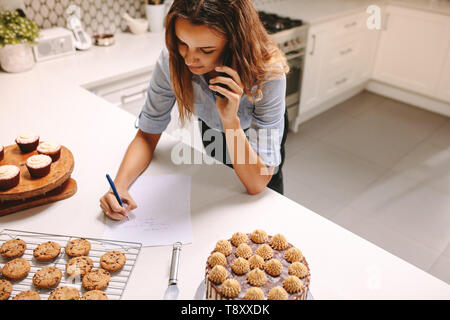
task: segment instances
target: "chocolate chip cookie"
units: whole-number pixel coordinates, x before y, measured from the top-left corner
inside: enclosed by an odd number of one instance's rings
[[[79,300],[80,296],[79,297],[79,292],[76,288],[67,286],[62,286],[52,291],[50,295],[49,296],[48,300]]]
[[[83,276],[93,268],[93,262],[89,257],[85,256],[81,256],[79,257],[75,257],[69,260],[66,265],[66,272],[68,276],[74,277],[79,276]]]
[[[84,256],[85,256],[89,253],[91,246],[90,242],[84,238],[81,238],[72,240],[66,245],[65,250],[66,254],[71,257]]]
[[[26,291],[21,292],[15,296],[12,300],[40,300],[40,296],[39,295],[36,291],[30,290]]]
[[[57,268],[53,266],[47,266],[37,271],[33,277],[33,283],[36,287],[41,288],[49,288],[57,286],[61,280],[62,276],[62,272]]]
[[[23,255],[26,249],[26,244],[23,240],[16,238],[18,239],[15,239],[9,240],[2,244],[0,248],[0,254],[2,257],[9,258],[14,258],[19,257]]]
[[[109,272],[103,269],[96,269],[90,271],[86,273],[82,280],[82,286],[87,290],[101,290],[105,288],[106,288],[109,283],[110,280],[110,276]]]
[[[0,279],[0,300],[7,300],[11,294],[12,290],[12,285],[8,280]]]
[[[83,294],[80,300],[108,300],[108,296],[102,291],[98,290],[90,290],[92,291],[88,291]]]
[[[10,261],[5,264],[2,270],[2,275],[7,278],[12,280],[16,280],[24,278],[29,272],[30,270],[30,263],[26,260],[23,258],[17,258],[15,259]]]
[[[61,246],[57,243],[52,241],[48,241],[41,244],[36,247],[33,252],[33,255],[37,261],[47,261],[51,260],[55,258],[59,255],[61,250]]]
[[[102,268],[108,271],[116,271],[121,269],[124,265],[126,261],[126,257],[122,252],[118,251],[110,251],[101,256],[100,263],[100,264]]]

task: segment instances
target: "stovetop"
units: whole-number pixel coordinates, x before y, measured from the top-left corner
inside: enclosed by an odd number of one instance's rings
[[[298,27],[303,25],[303,21],[299,19],[292,19],[288,17],[283,17],[276,14],[264,12],[265,11],[258,11],[259,16],[262,23],[266,29],[269,34],[273,34],[282,31]]]

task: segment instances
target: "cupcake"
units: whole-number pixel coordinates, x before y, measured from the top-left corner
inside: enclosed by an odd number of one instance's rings
[[[4,156],[4,147],[0,145],[0,161],[3,160]]]
[[[40,154],[42,155],[34,155],[29,157],[26,162],[26,165],[28,169],[31,176],[31,177],[36,178],[40,178],[46,176],[50,171],[52,160],[50,156],[44,155]]]
[[[18,185],[20,178],[20,168],[14,165],[2,165],[4,166],[0,166],[0,190],[6,190],[14,187]]]
[[[57,161],[59,159],[61,152],[61,148],[60,144],[52,142],[41,142],[37,148],[37,153],[47,155],[51,157],[53,162]]]
[[[31,132],[27,132],[20,134],[15,140],[20,149],[21,149],[22,153],[29,153],[35,150],[37,147],[39,143],[39,136]]]

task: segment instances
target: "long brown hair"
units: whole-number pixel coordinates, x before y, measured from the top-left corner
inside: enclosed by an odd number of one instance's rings
[[[196,25],[205,25],[224,35],[228,41],[227,45],[232,55],[238,73],[244,86],[244,92],[253,103],[262,100],[262,84],[266,81],[278,78],[289,71],[285,56],[275,43],[270,38],[260,20],[257,12],[253,5],[252,0],[175,0],[172,5],[165,19],[165,40],[170,58],[170,74],[172,86],[178,105],[181,123],[183,126],[185,115],[189,118],[193,112],[193,98],[192,75],[179,52],[177,43],[178,39],[175,32],[175,23],[178,17],[183,18]],[[252,89],[256,86],[256,90]]]

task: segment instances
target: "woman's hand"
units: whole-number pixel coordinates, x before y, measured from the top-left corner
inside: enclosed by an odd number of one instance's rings
[[[119,204],[112,190],[109,190],[100,200],[100,206],[104,214],[110,218],[114,220],[121,220],[125,219],[129,212],[137,208],[137,205],[127,190],[116,189],[123,203],[127,205],[123,207]]]
[[[209,88],[213,90],[222,94],[226,98],[217,97],[216,102],[217,107],[223,123],[232,122],[237,118],[238,109],[239,109],[240,100],[244,92],[244,87],[242,83],[239,75],[236,71],[231,68],[226,66],[218,67],[214,68],[218,72],[222,72],[228,74],[231,78],[220,76],[210,79],[210,83]],[[229,90],[218,85],[217,85],[219,83],[226,85],[231,89]]]

